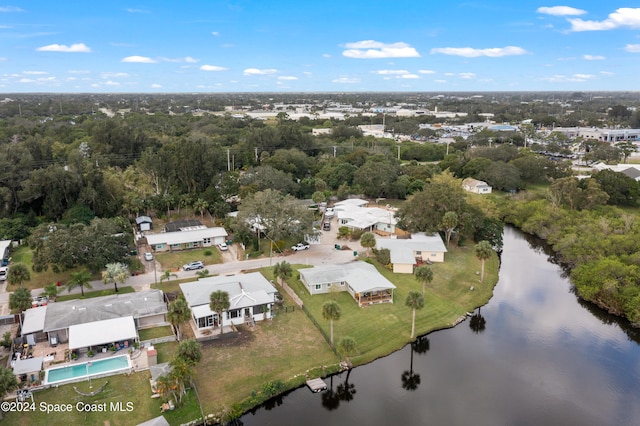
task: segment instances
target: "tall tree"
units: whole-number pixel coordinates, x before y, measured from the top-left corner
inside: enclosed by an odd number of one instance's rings
[[[211,293],[210,298],[210,310],[217,314],[220,328],[220,334],[223,334],[223,320],[222,316],[224,311],[228,310],[230,306],[229,294],[226,292],[221,290],[217,290]]]
[[[347,366],[351,367],[350,356],[354,354],[357,347],[356,342],[354,338],[350,336],[344,336],[339,339],[336,349],[338,353],[345,358],[345,362],[347,363]]]
[[[12,370],[3,366],[0,366],[0,401],[4,401],[4,397],[10,392],[18,388],[19,386],[15,375]],[[2,419],[2,416],[0,412],[0,419]]]
[[[407,296],[405,301],[405,305],[411,309],[412,309],[412,323],[411,334],[410,338],[413,339],[415,334],[415,322],[416,310],[424,308],[425,303],[424,298],[419,292],[415,291],[410,291]]]
[[[369,253],[371,249],[371,248],[375,247],[376,243],[375,236],[372,232],[366,232],[364,233],[363,233],[360,239],[360,243],[362,247],[366,248]]]
[[[129,274],[128,268],[122,263],[110,263],[106,265],[106,269],[102,273],[102,280],[105,285],[112,284],[114,285],[115,291],[117,294],[118,290],[118,283],[124,284]]]
[[[447,247],[449,246],[451,235],[455,228],[458,224],[458,214],[453,211],[449,211],[444,214],[441,223],[441,228],[445,230],[446,243]]]
[[[322,312],[323,318],[330,321],[330,341],[332,348],[334,345],[334,337],[333,326],[334,320],[339,320],[341,316],[341,312],[340,305],[335,301],[325,301],[322,307]]]
[[[82,270],[77,272],[71,273],[70,279],[65,286],[68,292],[72,292],[70,291],[79,286],[81,289],[81,294],[84,298],[84,288],[91,289],[93,288],[89,283],[92,277],[91,273],[86,270]]]
[[[485,265],[485,261],[490,258],[493,252],[493,249],[488,241],[484,240],[479,242],[479,243],[475,245],[475,252],[476,256],[481,262],[481,276],[480,281],[483,282],[484,277]]]
[[[7,280],[11,285],[18,285],[22,286],[25,281],[29,281],[31,278],[30,273],[26,265],[21,263],[17,263],[9,267],[8,271]]]
[[[14,292],[10,294],[9,299],[9,306],[13,313],[20,313],[32,307],[32,300],[31,291],[24,287],[18,287]]]
[[[433,280],[433,272],[429,266],[425,265],[418,267],[414,270],[414,274],[418,280],[422,283],[422,296],[424,297],[426,289],[426,284],[429,283]]]
[[[51,301],[55,301],[55,299],[59,293],[59,289],[56,283],[51,283],[44,286],[43,291],[40,295],[46,297]]]
[[[169,310],[167,314],[167,318],[170,323],[175,327],[177,334],[177,340],[180,341],[182,334],[182,324],[190,320],[191,316],[191,310],[188,304],[182,295],[174,301],[169,305]]]
[[[290,264],[285,261],[281,261],[283,262],[276,263],[273,268],[273,273],[276,278],[281,285],[283,284],[284,280],[292,275],[292,268]]]
[[[176,355],[176,358],[180,358],[184,360],[188,365],[192,367],[202,360],[202,345],[194,339],[188,339],[179,343]]]

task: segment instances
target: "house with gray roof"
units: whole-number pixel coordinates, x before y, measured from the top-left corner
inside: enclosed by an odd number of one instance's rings
[[[390,258],[393,268],[393,273],[413,273],[414,267],[423,263],[444,262],[444,255],[447,251],[444,242],[439,234],[426,235],[425,233],[417,233],[411,235],[411,239],[398,239],[376,238],[376,247],[379,249],[388,249],[390,252]]]
[[[492,187],[486,183],[486,182],[471,178],[465,178],[462,182],[463,189],[468,192],[479,194],[488,194],[492,192]]]
[[[373,265],[362,261],[357,261],[345,264],[316,266],[312,268],[299,269],[300,279],[311,295],[327,293],[334,291],[347,291],[361,307],[372,304],[387,303],[393,303],[393,290],[397,287],[376,270]]]
[[[232,276],[221,276],[202,278],[195,282],[181,283],[180,287],[191,310],[193,320],[198,331],[220,326],[237,325],[253,321],[260,321],[271,318],[272,307],[276,300],[277,289],[259,272]],[[210,309],[210,295],[219,289],[229,294],[230,307],[220,317]]]
[[[132,293],[116,294],[102,297],[55,302],[47,305],[29,309],[25,311],[21,335],[35,335],[37,341],[53,340],[64,343],[69,341],[70,349],[83,348],[120,341],[137,340],[137,330],[167,324],[166,315],[168,310],[162,290],[148,290]]]

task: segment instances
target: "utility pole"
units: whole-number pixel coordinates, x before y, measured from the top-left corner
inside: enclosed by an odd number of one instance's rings
[[[227,150],[227,161],[228,171],[231,171],[230,156],[230,151],[228,147]]]
[[[333,146],[333,156],[335,159],[336,155],[336,151],[337,147],[335,146]]]
[[[400,147],[398,144],[398,151],[397,158],[399,162],[400,160]]]
[[[256,163],[259,163],[258,153],[258,149],[256,146],[254,149],[255,153]]]

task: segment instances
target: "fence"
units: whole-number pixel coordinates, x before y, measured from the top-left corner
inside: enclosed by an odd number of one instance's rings
[[[313,316],[306,308],[307,307],[302,306],[302,311],[306,314],[309,319],[316,327],[321,334],[325,339],[329,346],[332,350],[336,356],[338,355],[336,349],[331,344],[330,338],[325,332]]]

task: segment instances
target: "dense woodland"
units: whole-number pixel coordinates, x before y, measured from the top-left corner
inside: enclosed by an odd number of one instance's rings
[[[640,265],[637,215],[638,182],[619,173],[604,171],[585,181],[573,178],[570,162],[539,155],[523,142],[544,125],[640,126],[640,116],[632,109],[640,102],[636,94],[604,94],[530,94],[487,94],[477,97],[393,94],[279,95],[230,94],[226,95],[12,95],[0,103],[0,239],[28,240],[34,250],[34,269],[86,267],[96,272],[106,263],[125,259],[131,219],[140,214],[168,217],[183,208],[224,221],[227,212],[239,209],[242,217],[267,216],[264,206],[285,206],[294,198],[318,201],[354,196],[408,200],[398,212],[402,227],[412,231],[440,231],[454,242],[487,240],[500,250],[503,220],[546,239],[572,271],[572,278],[580,295],[636,322],[640,317]],[[290,120],[285,113],[270,121],[210,113],[234,104],[276,111],[282,103],[304,103],[319,111],[327,106],[327,100],[366,107],[400,104],[469,112],[466,121],[480,120],[478,113],[494,112],[497,122],[533,121],[521,131],[499,134],[483,130],[466,139],[459,138],[449,145],[438,143],[435,131],[418,129],[419,124],[436,122],[434,117],[350,116],[342,120]],[[460,178],[475,177],[513,196],[485,198],[468,197],[460,188]],[[357,125],[383,123],[397,134],[411,134],[425,142],[404,142],[363,136]],[[628,156],[625,149],[582,142],[592,159],[618,161]],[[544,140],[547,151],[568,151],[572,142],[551,133]],[[275,235],[278,239],[304,235],[312,221],[297,210],[305,226]],[[240,239],[249,244],[253,236],[241,222],[227,223]],[[312,128],[332,128],[331,134],[312,136]],[[108,117],[102,110],[125,112]]]

